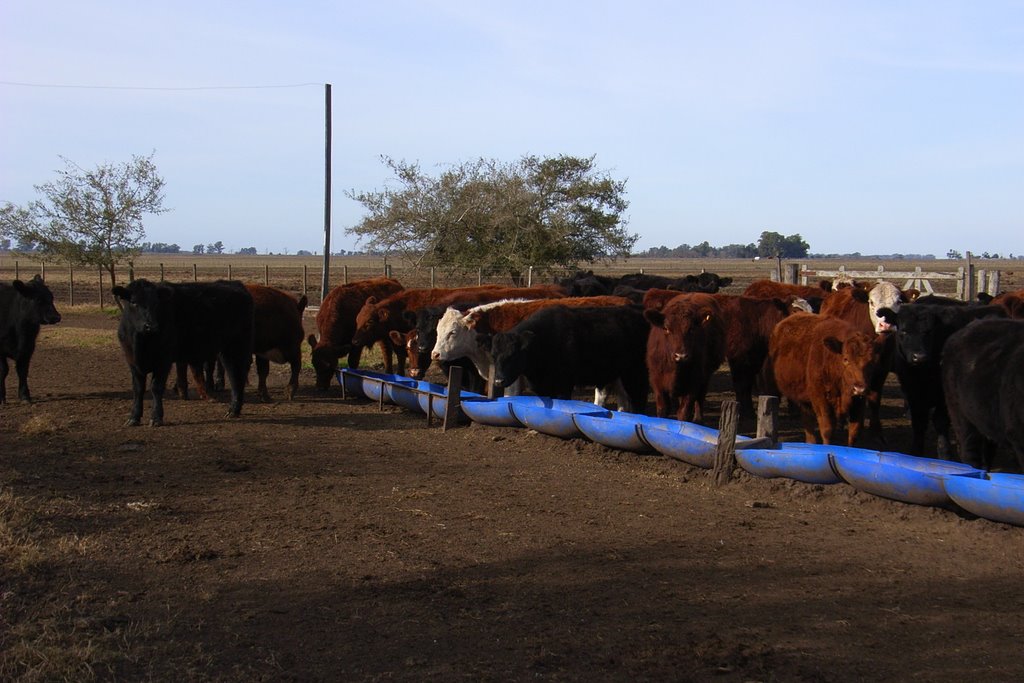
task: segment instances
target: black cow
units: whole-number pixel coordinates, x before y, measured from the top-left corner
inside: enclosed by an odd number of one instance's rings
[[[950,420],[957,438],[961,460],[977,467],[988,469],[992,467],[997,446],[1002,443],[1009,446],[1016,455],[1019,467],[1024,470],[1024,360],[1024,320],[981,319],[973,322],[949,337],[943,353],[942,378]]]
[[[617,278],[606,276],[597,275],[590,271],[581,271],[568,278],[561,279],[556,282],[564,287],[568,296],[573,297],[610,295],[618,283]]]
[[[172,363],[199,367],[218,359],[223,362],[231,388],[231,399],[228,417],[237,417],[241,411],[245,383],[252,360],[253,346],[253,298],[241,282],[221,281],[209,283],[155,284],[142,278],[128,285],[114,287],[112,293],[124,302],[118,336],[132,373],[133,405],[127,426],[140,424],[147,374],[152,374],[152,406],[151,425],[158,426],[163,423],[163,396]]]
[[[886,307],[879,310],[878,315],[896,328],[896,352],[893,362],[893,370],[897,376],[910,412],[913,437],[910,453],[919,455],[924,453],[925,435],[930,415],[937,434],[936,457],[949,458],[949,420],[942,383],[940,363],[944,346],[951,335],[975,319],[992,316],[1005,318],[1005,312],[1000,306],[969,306],[965,303],[949,299],[923,297],[917,301],[901,306],[897,313]]]
[[[15,279],[10,285],[0,282],[0,370],[0,404],[6,403],[6,379],[9,372],[8,359],[14,358],[18,380],[18,395],[20,400],[30,402],[31,398],[27,382],[29,366],[41,325],[59,323],[62,315],[54,308],[52,293],[37,274],[27,283]]]
[[[620,408],[643,413],[648,393],[648,380],[645,358],[649,326],[638,306],[584,307],[573,308],[556,305],[541,309],[506,332],[496,334],[490,342],[495,365],[495,385],[500,388],[510,385],[521,375],[526,377],[536,394],[556,398],[570,398],[574,386],[591,386],[604,387],[620,381],[630,404],[626,407],[620,399]]]

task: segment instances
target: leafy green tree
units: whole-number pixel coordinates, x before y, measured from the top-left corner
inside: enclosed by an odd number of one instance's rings
[[[195,255],[200,255],[204,254],[205,250],[205,246],[202,244],[197,244],[192,246],[192,253]]]
[[[594,158],[563,156],[546,158],[527,156],[509,164],[486,158],[454,165],[434,177],[421,171],[418,165],[383,157],[382,162],[395,174],[396,186],[377,191],[347,193],[349,197],[361,203],[368,212],[361,222],[346,231],[366,241],[367,251],[394,254],[416,266],[439,266],[453,270],[482,268],[489,272],[505,272],[518,280],[529,265],[571,268],[582,262],[627,257],[639,236],[627,233],[622,215],[629,203],[624,199],[625,181],[617,181],[595,167]]]
[[[760,236],[757,246],[757,255],[769,258],[781,257],[786,258],[805,258],[809,250],[809,245],[798,233],[785,238],[781,233],[770,231],[763,231]]]
[[[246,247],[238,250],[238,255],[250,255],[252,256],[257,255],[257,249],[254,247]]]
[[[206,254],[217,254],[219,255],[223,253],[225,248],[223,242],[219,240],[206,246]]]
[[[144,235],[143,217],[147,214],[158,214],[167,211],[163,206],[164,181],[158,173],[151,154],[147,157],[134,156],[130,162],[120,164],[104,163],[91,170],[85,170],[62,156],[66,169],[57,172],[57,179],[34,187],[42,196],[22,208],[7,202],[0,211],[0,233],[14,240],[23,252],[31,245],[33,255],[41,258],[103,267],[109,275],[112,285],[116,283],[115,268],[119,263],[132,261],[140,252]]]

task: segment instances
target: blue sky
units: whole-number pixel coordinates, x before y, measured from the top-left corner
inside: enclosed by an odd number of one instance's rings
[[[85,168],[154,152],[171,212],[147,220],[147,239],[190,246],[222,239],[230,251],[249,246],[276,253],[323,247],[324,87],[333,88],[333,249],[359,247],[343,230],[359,221],[363,211],[344,191],[381,189],[390,179],[380,155],[418,162],[426,172],[478,156],[511,161],[524,154],[596,156],[598,167],[627,182],[629,230],[640,235],[638,248],[708,241],[713,245],[755,242],[763,230],[802,235],[814,252],[911,253],[1024,252],[1024,2],[1019,1],[605,2],[442,0],[355,2],[70,2],[11,0],[0,4],[0,82],[126,88],[0,86],[0,201],[24,203],[36,196],[33,185],[52,179],[63,155]]]

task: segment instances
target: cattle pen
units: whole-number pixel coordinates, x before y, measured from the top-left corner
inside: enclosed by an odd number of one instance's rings
[[[830,280],[841,274],[854,278],[891,280],[923,292],[970,300],[979,292],[995,293],[1024,286],[1024,279],[1018,273],[1024,270],[1021,259],[988,259],[977,263],[970,260],[919,259],[910,260],[860,258],[783,260],[717,259],[680,259],[635,257],[617,261],[580,265],[580,269],[616,276],[638,272],[676,277],[708,271],[734,278],[729,291],[740,291],[755,280],[768,279],[815,284],[820,279]],[[269,255],[263,256],[144,254],[131,264],[118,265],[114,274],[121,285],[138,278],[179,282],[236,279],[307,295],[313,310],[320,304],[319,286],[323,271],[320,256]],[[506,273],[488,271],[483,268],[414,267],[379,256],[352,255],[332,257],[328,280],[331,286],[382,275],[398,278],[408,287],[459,286],[478,284],[542,284],[571,273],[563,268],[530,268],[517,279]],[[0,254],[0,281],[29,278],[38,273],[43,277],[59,304],[113,306],[109,274],[99,268],[51,262],[7,252]]]

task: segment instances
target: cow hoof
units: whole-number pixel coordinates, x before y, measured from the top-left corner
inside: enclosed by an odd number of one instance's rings
[[[140,425],[140,420],[136,418],[130,418],[123,426],[130,427],[135,427]]]
[[[163,421],[162,420],[152,419],[150,422],[150,427],[159,427],[163,425]]]

